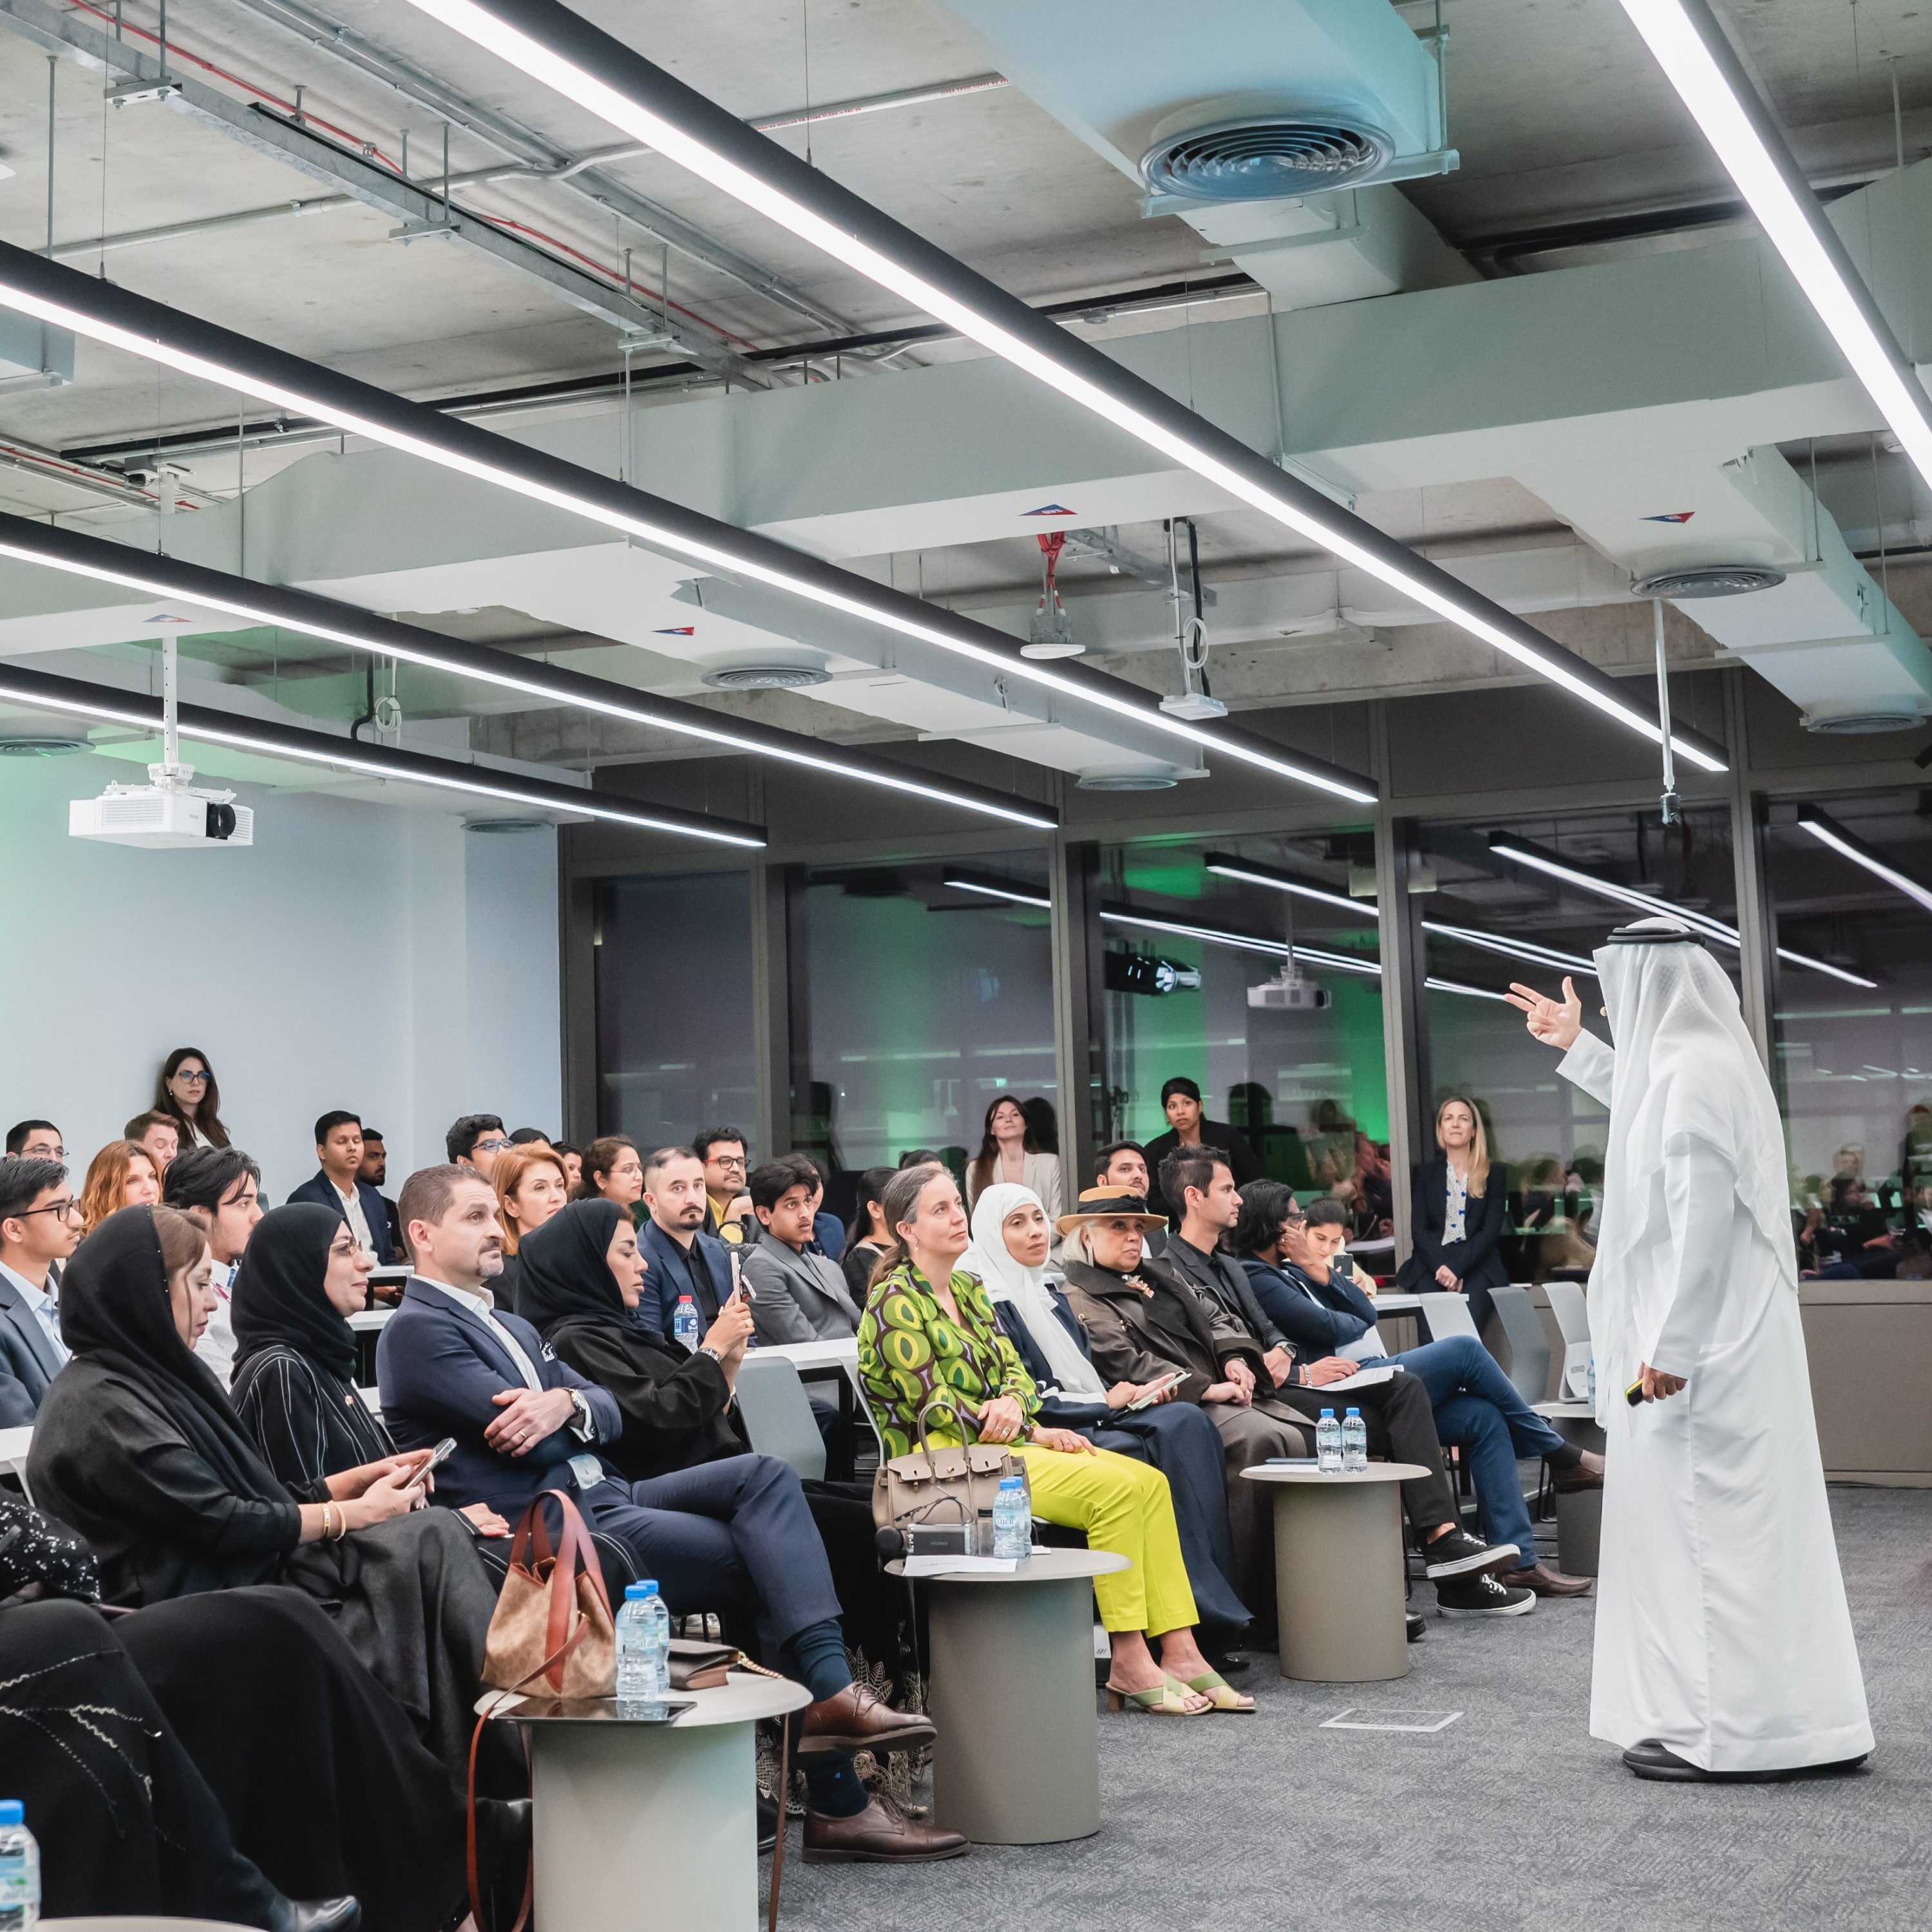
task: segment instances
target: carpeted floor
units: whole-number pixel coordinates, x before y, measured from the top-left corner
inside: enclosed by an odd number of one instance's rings
[[[1780,1786],[1675,1786],[1638,1782],[1586,1731],[1592,1602],[1543,1603],[1525,1618],[1431,1624],[1406,1679],[1364,1688],[1292,1685],[1263,1657],[1242,1682],[1262,1702],[1256,1716],[1180,1721],[1100,1714],[1103,1830],[1084,1842],[1020,1850],[976,1847],[966,1858],[910,1870],[802,1864],[794,1826],[781,1923],[808,1932],[947,1932],[995,1925],[1010,1932],[1243,1932],[1243,1928],[1509,1932],[1788,1932],[1796,1928],[1922,1928],[1932,1915],[1932,1491],[1835,1490],[1832,1501],[1879,1747],[1868,1772],[1848,1779]],[[1426,1736],[1322,1731],[1321,1721],[1348,1707],[1463,1712],[1445,1732]],[[1430,1610],[1433,1593],[1418,1583],[1414,1607]]]

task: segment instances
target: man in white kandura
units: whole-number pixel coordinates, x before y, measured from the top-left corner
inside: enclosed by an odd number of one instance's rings
[[[1591,1714],[1592,1735],[1619,1746],[1631,1771],[1653,1779],[1769,1779],[1853,1768],[1874,1744],[1823,1481],[1800,1321],[1782,1124],[1729,979],[1688,928],[1670,919],[1621,928],[1594,956],[1616,1051],[1582,1029],[1580,1002],[1568,978],[1561,1004],[1518,985],[1511,994],[1535,1037],[1568,1051],[1558,1071],[1610,1108],[1602,1223],[1588,1298],[1600,1421],[1608,1436]]]

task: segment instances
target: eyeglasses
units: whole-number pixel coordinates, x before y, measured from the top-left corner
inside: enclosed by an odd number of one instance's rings
[[[81,1211],[78,1201],[70,1198],[65,1200],[33,1208],[20,1210],[4,1218],[12,1219],[26,1219],[38,1214],[52,1214],[64,1218],[78,1218]]]
[[[474,1150],[500,1151],[508,1150],[513,1144],[506,1138],[498,1137],[480,1139],[474,1144]]]
[[[67,1157],[67,1150],[64,1146],[56,1144],[51,1148],[28,1144],[22,1148],[19,1158],[64,1161]]]
[[[206,1070],[192,1072],[184,1070],[178,1070],[172,1078],[186,1084],[207,1084],[212,1076]]]
[[[746,1165],[746,1156],[742,1154],[736,1156],[727,1156],[718,1154],[710,1156],[712,1162],[724,1169],[743,1169]]]

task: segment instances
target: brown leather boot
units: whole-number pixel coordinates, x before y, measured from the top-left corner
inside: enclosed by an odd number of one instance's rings
[[[964,1835],[910,1819],[892,1798],[875,1793],[864,1810],[850,1817],[835,1817],[808,1809],[804,1822],[802,1856],[806,1862],[927,1862],[962,1856],[970,1847]]]
[[[1554,1570],[1540,1561],[1530,1568],[1502,1572],[1503,1580],[1512,1586],[1528,1589],[1540,1597],[1574,1598],[1588,1594],[1594,1588],[1595,1579],[1570,1575]]]
[[[895,1711],[872,1692],[852,1683],[836,1695],[805,1708],[797,1750],[800,1756],[835,1753],[849,1754],[863,1750],[881,1753],[909,1750],[933,1741],[937,1733],[928,1718]]]

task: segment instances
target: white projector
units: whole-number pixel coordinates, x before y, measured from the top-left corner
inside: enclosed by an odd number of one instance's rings
[[[252,845],[253,809],[235,804],[232,791],[191,788],[192,768],[151,766],[149,786],[111,785],[98,798],[70,802],[69,836],[151,849],[189,848]]]
[[[1316,1011],[1327,1010],[1332,1002],[1330,992],[1312,982],[1291,961],[1276,977],[1246,988],[1246,1003],[1251,1009],[1295,1011]]]

